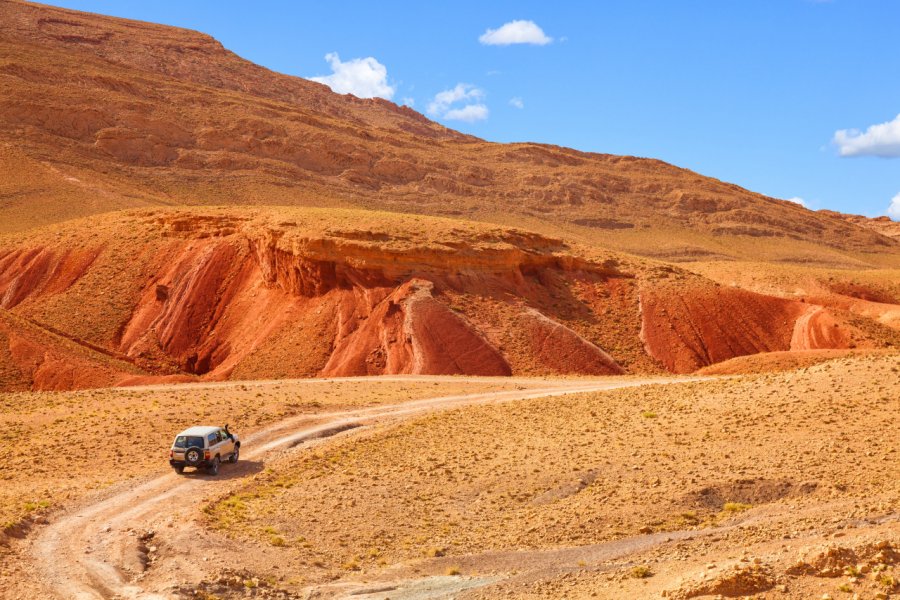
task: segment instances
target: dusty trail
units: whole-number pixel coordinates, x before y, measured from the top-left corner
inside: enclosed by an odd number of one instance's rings
[[[65,514],[45,527],[34,540],[31,552],[39,581],[56,597],[82,599],[119,597],[148,599],[168,597],[142,588],[139,581],[132,581],[127,565],[136,563],[134,533],[158,517],[195,511],[196,505],[186,509],[180,500],[186,497],[203,497],[205,493],[221,488],[224,479],[239,477],[242,473],[240,464],[223,471],[224,478],[184,477],[173,474],[163,475]],[[441,397],[364,409],[295,417],[279,422],[246,438],[242,461],[263,461],[269,453],[292,447],[302,442],[337,435],[347,429],[397,421],[431,412],[465,405],[512,401],[645,385],[684,382],[690,379],[655,378],[611,381],[560,380],[550,381],[538,388]],[[424,377],[403,379],[431,381],[435,378]],[[249,382],[217,385],[253,385]]]

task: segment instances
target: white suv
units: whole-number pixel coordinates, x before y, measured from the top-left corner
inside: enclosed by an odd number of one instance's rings
[[[178,474],[183,473],[185,467],[204,468],[214,475],[218,474],[220,464],[224,460],[234,464],[238,461],[241,443],[237,436],[228,431],[228,425],[224,427],[206,426],[197,426],[184,430],[176,436],[170,451],[170,464]]]

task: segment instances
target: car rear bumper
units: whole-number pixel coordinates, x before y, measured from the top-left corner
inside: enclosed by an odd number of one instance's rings
[[[169,462],[171,467],[186,467],[195,466],[199,468],[201,467],[203,468],[210,467],[213,463],[210,461],[204,460],[196,465],[188,465],[185,461],[174,460],[170,459]]]

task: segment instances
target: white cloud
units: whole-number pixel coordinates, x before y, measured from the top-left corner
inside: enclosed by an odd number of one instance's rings
[[[480,43],[487,45],[498,45],[502,46],[518,44],[546,45],[554,40],[545,34],[543,30],[535,23],[529,20],[514,20],[503,25],[497,29],[488,29],[479,38]]]
[[[797,197],[793,197],[791,198],[787,198],[786,200],[800,205],[806,208],[810,208],[809,207],[807,203],[803,198]]]
[[[471,104],[460,108],[448,110],[442,118],[449,120],[455,120],[471,122],[488,119],[489,109],[483,104]]]
[[[483,99],[484,94],[482,90],[470,84],[458,83],[454,88],[440,92],[436,94],[434,100],[428,105],[427,112],[433,115],[439,116],[446,112],[452,104],[463,101]]]
[[[888,216],[895,220],[900,220],[900,192],[897,195],[893,197],[891,203],[887,209],[886,212]]]
[[[524,108],[524,104],[523,100],[519,97],[514,97],[509,100],[509,105],[510,105],[518,109],[522,109]]]
[[[325,56],[325,60],[329,63],[333,72],[332,75],[311,77],[311,80],[327,85],[335,92],[341,94],[349,93],[361,98],[367,98],[378,97],[391,100],[395,92],[395,88],[387,83],[387,68],[373,57],[355,58],[342,63],[337,53],[330,53]]]
[[[840,130],[834,134],[833,143],[837,145],[841,156],[863,156],[900,157],[900,114],[893,121],[869,126],[864,133],[856,129]]]
[[[412,107],[415,105],[415,99],[412,97],[404,97],[402,100],[402,104],[407,106]]]
[[[429,104],[426,111],[432,116],[452,120],[458,120],[470,122],[487,119],[489,112],[487,106],[480,101],[484,96],[484,91],[470,84],[459,83],[453,88],[439,92]],[[465,106],[454,106],[461,103]]]

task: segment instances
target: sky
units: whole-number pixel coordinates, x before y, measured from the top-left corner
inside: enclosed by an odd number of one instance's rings
[[[434,2],[345,0],[341,2],[202,0],[155,0],[151,2],[112,2],[108,0],[56,0],[48,3],[69,8],[184,27],[208,33],[242,57],[279,72],[319,80],[338,92],[383,97],[412,107],[447,126],[496,142],[533,141],[597,152],[656,158],[775,197],[800,201],[808,207],[900,219],[900,47],[897,43],[899,0],[609,0],[558,2],[517,0]]]

